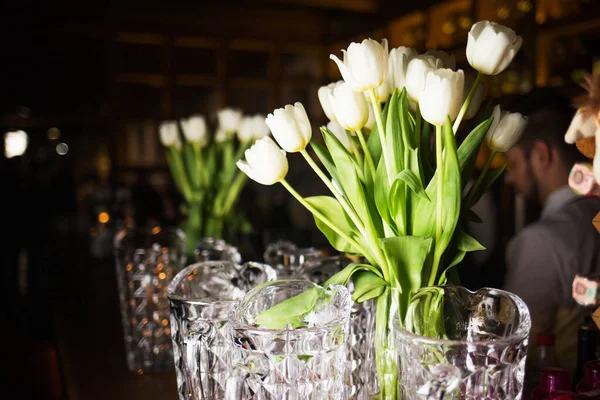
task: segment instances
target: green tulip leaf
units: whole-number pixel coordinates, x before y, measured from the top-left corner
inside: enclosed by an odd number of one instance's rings
[[[396,176],[392,187],[400,183],[400,181],[403,182],[411,188],[414,193],[424,200],[431,201],[425,190],[421,181],[420,177],[416,175],[413,171],[405,169]]]
[[[483,223],[483,221],[479,216],[479,215],[475,213],[472,209],[467,209],[463,211],[463,215],[465,219],[466,220],[470,222],[477,223]]]
[[[471,252],[476,251],[485,250],[485,247],[482,245],[474,238],[465,232],[461,230],[457,230],[455,234],[456,246],[459,250],[467,252]]]
[[[483,179],[481,183],[470,196],[469,202],[465,203],[465,207],[470,208],[478,202],[486,191],[492,186],[503,173],[506,168],[506,164],[500,167],[495,169],[489,169]]]
[[[338,173],[332,158],[328,150],[323,146],[314,140],[311,140],[310,144],[313,150],[323,165],[330,175],[333,180],[339,183]]]
[[[316,196],[304,198],[309,204],[321,213],[338,228],[353,238],[357,238],[358,229],[354,226],[346,215],[340,203],[335,198],[328,196]],[[360,249],[357,248],[335,232],[326,224],[318,218],[314,217],[316,225],[325,236],[333,247],[340,252],[345,252],[355,254],[361,253]]]
[[[373,272],[366,270],[359,270],[354,273],[352,279],[354,290],[352,298],[355,302],[360,303],[382,295],[388,286],[387,282]]]

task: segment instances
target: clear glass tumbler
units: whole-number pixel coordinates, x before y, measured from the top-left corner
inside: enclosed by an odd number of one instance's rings
[[[524,380],[526,358],[531,321],[529,312],[524,302],[514,294],[493,288],[482,288],[475,292],[456,286],[426,287],[417,291],[409,305],[402,326],[397,312],[394,319],[396,344],[398,354],[400,391],[404,400],[447,400],[451,399],[486,400],[521,400]]]
[[[347,359],[349,376],[346,380],[348,398],[355,400],[367,400],[378,391],[374,354],[375,320],[375,300],[368,300],[362,303],[353,303],[351,312]],[[294,274],[294,278],[307,280],[320,285],[324,284],[327,280],[354,261],[344,255],[337,255],[319,259],[309,260]],[[351,280],[347,286],[351,293],[353,292],[353,285]]]
[[[240,357],[240,351],[233,346],[228,318],[237,302],[252,288],[259,284],[276,279],[276,271],[266,264],[248,262],[240,266],[227,261],[206,261],[190,265],[180,272],[170,283],[167,292],[169,302],[175,365],[178,390],[180,400],[194,400],[223,399],[225,386],[233,365]]]
[[[263,257],[266,263],[270,265],[278,271],[278,275],[280,279],[292,278],[302,267],[306,263],[315,260],[325,258],[324,252],[320,249],[312,247],[308,247],[302,248],[290,241],[280,240],[269,244],[266,248]]]
[[[173,228],[165,228],[157,226],[127,228],[117,232],[114,241],[116,264],[116,272],[128,369],[139,374],[148,371],[161,371],[173,368],[173,356],[170,333],[169,310],[166,294],[167,283],[185,266],[185,235],[181,230]]]
[[[281,280],[262,285],[249,292],[235,309],[232,315],[233,339],[242,356],[228,385],[227,399],[293,400],[322,399],[347,399],[347,344],[352,301],[348,289],[339,285],[331,285],[325,288],[305,280]],[[270,329],[259,324],[261,313],[275,306],[288,310],[289,314],[297,317],[293,325],[286,324],[283,328]]]

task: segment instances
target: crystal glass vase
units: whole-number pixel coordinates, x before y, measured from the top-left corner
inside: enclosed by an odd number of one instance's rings
[[[240,303],[232,315],[233,339],[242,356],[236,367],[236,372],[228,388],[228,399],[251,399],[270,400],[347,399],[347,387],[344,382],[348,378],[347,347],[346,343],[349,338],[349,321],[352,303],[349,291],[344,286],[332,285],[325,288],[308,281],[300,280],[281,280],[262,285],[249,292]],[[288,299],[300,295],[315,300],[316,307],[308,315],[303,315],[298,327],[286,326],[281,329],[268,329],[260,325],[257,321],[260,314]]]
[[[241,264],[242,258],[238,248],[228,243],[223,239],[211,237],[204,237],[198,241],[194,251],[194,258],[195,262],[212,261],[229,261],[235,264]]]
[[[377,379],[375,367],[374,341],[375,317],[375,300],[369,300],[362,303],[353,303],[351,311],[347,357],[349,377],[346,381],[348,397],[354,400],[367,400],[378,391]],[[309,260],[294,274],[294,278],[307,280],[320,285],[324,284],[327,280],[340,271],[353,261],[345,255],[337,255],[324,258]],[[353,284],[351,279],[347,287],[352,294]]]
[[[128,228],[118,231],[114,239],[117,279],[127,364],[129,370],[140,374],[147,371],[159,371],[171,369],[173,365],[173,355],[170,336],[169,313],[166,291],[168,283],[185,265],[185,235],[180,229],[166,228],[156,226]]]
[[[298,273],[304,264],[311,261],[325,258],[325,254],[322,250],[312,247],[298,247],[294,242],[283,240],[278,240],[267,245],[263,257],[265,262],[270,265],[278,271],[278,275],[280,279],[291,278]]]
[[[397,312],[394,318],[396,346],[398,350],[399,382],[401,395],[403,400],[447,400],[451,399],[488,400],[521,400],[523,387],[527,349],[531,322],[529,312],[524,302],[514,294],[493,288],[483,288],[475,292],[456,286],[425,287],[417,291],[409,305],[402,325]]]
[[[195,400],[222,399],[224,395],[224,388],[233,364],[240,358],[239,351],[232,345],[228,317],[236,303],[253,287],[259,284],[276,279],[276,273],[269,265],[248,262],[240,266],[227,261],[206,261],[190,265],[175,276],[168,286],[167,293],[170,309],[173,348],[178,390],[180,400]]]

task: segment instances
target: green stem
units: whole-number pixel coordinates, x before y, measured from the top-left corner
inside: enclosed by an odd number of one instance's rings
[[[421,146],[420,145],[421,131],[422,121],[422,117],[420,113],[420,108],[418,102],[416,106],[415,121],[415,142],[417,147]]]
[[[233,182],[229,187],[229,191],[227,195],[223,206],[220,211],[220,215],[227,215],[231,208],[235,203],[237,199],[247,180],[247,175],[244,173],[238,172],[236,177]]]
[[[478,86],[480,82],[482,75],[479,71],[474,83],[467,97],[464,102],[454,123],[453,128],[453,132],[456,134],[463,118],[466,112]]]
[[[325,184],[340,203],[348,215],[359,230],[362,235],[365,236],[365,228],[360,218],[351,206],[344,197],[340,194],[339,190],[334,187],[332,183],[324,173],[310,156],[306,150],[307,149],[302,149],[300,152],[307,162]]]
[[[202,150],[199,143],[193,143],[193,148],[195,153],[196,169],[196,189],[203,187],[207,182],[203,182],[203,165]]]
[[[469,207],[474,195],[476,194],[484,179],[494,158],[498,151],[492,150],[486,161],[486,163],[483,168],[476,181],[467,193],[463,202],[465,205]]]
[[[174,147],[168,148],[172,153],[172,157],[177,176],[178,175],[181,186],[182,194],[186,202],[192,202],[192,193],[190,185],[185,172],[185,168],[182,161],[180,151]]]
[[[378,398],[385,400],[396,400],[399,398],[398,387],[398,366],[396,358],[394,355],[397,351],[394,344],[393,330],[392,301],[392,291],[388,288],[384,293],[377,298],[375,328],[375,336],[374,340],[375,346],[375,358],[376,368],[380,392]]]
[[[376,172],[373,160],[371,154],[369,150],[363,134],[362,129],[357,129],[356,132],[360,142],[360,144],[365,155],[366,161],[372,177],[374,183],[375,179]]]
[[[389,184],[391,188],[393,180],[392,173],[391,157],[387,154],[386,137],[385,131],[383,126],[381,105],[378,101],[376,97],[374,89],[372,89],[368,92],[372,104],[374,112],[379,135],[382,148],[382,152],[384,159]]]
[[[334,224],[326,217],[306,201],[284,178],[280,182],[302,205],[316,217],[318,218],[336,233],[358,249],[365,254],[366,253],[361,245],[354,239],[349,236]]]
[[[443,233],[443,182],[444,184],[443,169],[442,126],[436,125],[436,160],[437,190],[436,213],[435,249],[432,269],[428,284],[433,285],[436,277],[442,252],[439,248],[439,243]]]
[[[350,138],[350,150],[352,154],[356,157],[358,163],[361,170],[364,169],[364,163],[362,155],[356,146],[356,145],[353,138]]]

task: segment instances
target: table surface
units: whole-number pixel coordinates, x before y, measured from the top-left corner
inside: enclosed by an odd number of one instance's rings
[[[81,262],[71,266],[72,270],[66,274],[66,296],[52,304],[57,351],[67,399],[72,400],[118,399],[171,400],[178,400],[175,372],[137,374],[127,369],[123,335],[121,322],[114,262],[112,258],[96,259],[82,251]]]

